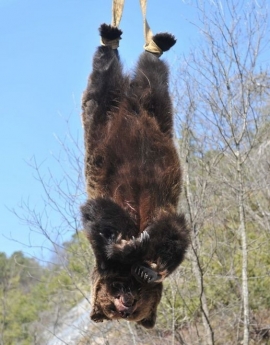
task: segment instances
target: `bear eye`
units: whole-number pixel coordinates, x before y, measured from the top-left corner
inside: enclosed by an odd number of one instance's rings
[[[113,288],[119,290],[121,290],[123,288],[123,284],[119,282],[113,282],[112,285]]]

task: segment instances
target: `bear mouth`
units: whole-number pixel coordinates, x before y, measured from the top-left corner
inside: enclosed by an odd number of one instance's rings
[[[127,318],[131,317],[136,309],[136,305],[137,301],[136,299],[130,296],[124,295],[122,295],[118,297],[120,298],[116,298],[115,303],[115,307],[117,311],[121,318]]]

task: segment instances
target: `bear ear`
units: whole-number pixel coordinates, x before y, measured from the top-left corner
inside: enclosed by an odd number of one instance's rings
[[[152,307],[148,316],[145,318],[137,322],[140,325],[148,329],[150,329],[154,327],[156,322],[157,312],[157,308],[161,298],[162,290],[162,284],[157,284],[155,287],[154,291],[152,291],[154,300],[153,301]]]
[[[100,303],[99,300],[98,292],[102,289],[102,283],[98,273],[96,269],[95,269],[93,273],[93,277],[94,281],[92,293],[93,299],[93,308],[90,315],[91,320],[92,320],[95,322],[103,322],[103,320],[109,320],[109,319],[104,313]]]
[[[154,327],[156,322],[156,311],[152,311],[150,315],[146,318],[138,322],[138,324],[148,329],[150,329]]]

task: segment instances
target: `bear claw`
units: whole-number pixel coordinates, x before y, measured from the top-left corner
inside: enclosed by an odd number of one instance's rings
[[[160,275],[153,270],[144,266],[140,265],[135,265],[137,266],[133,267],[132,272],[133,276],[140,282],[143,283],[149,283],[154,282],[160,279]]]
[[[141,242],[148,241],[150,238],[149,233],[147,231],[143,231],[140,236],[140,238],[139,238]]]

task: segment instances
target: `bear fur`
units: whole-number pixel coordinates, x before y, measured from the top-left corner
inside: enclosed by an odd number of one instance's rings
[[[90,318],[96,322],[125,318],[129,321],[134,321],[147,328],[151,328],[155,325],[157,309],[162,293],[162,281],[177,268],[184,258],[189,242],[189,235],[184,216],[177,213],[177,209],[181,190],[181,171],[179,159],[173,140],[173,111],[168,86],[168,67],[157,55],[144,51],[140,57],[133,76],[129,77],[123,73],[117,49],[113,49],[109,46],[99,46],[93,59],[93,68],[82,101],[85,150],[85,172],[88,200],[81,208],[83,224],[87,237],[91,243],[96,260],[96,265],[93,275],[93,307]],[[107,41],[120,39],[122,32],[118,28],[103,24],[100,28],[100,35]],[[163,51],[167,50],[176,42],[172,35],[166,33],[154,35],[153,40]]]

